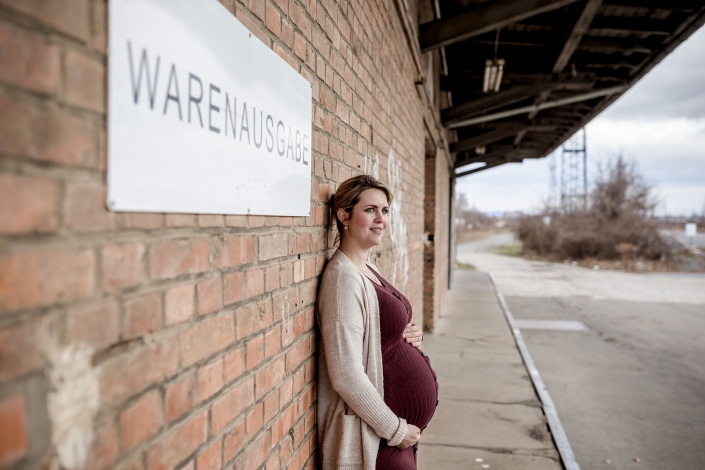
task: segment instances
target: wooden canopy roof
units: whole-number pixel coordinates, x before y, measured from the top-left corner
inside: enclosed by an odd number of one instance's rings
[[[451,145],[451,152],[456,153],[456,169],[475,162],[486,162],[485,166],[456,174],[461,176],[511,162],[520,162],[525,158],[540,158],[549,154],[613,102],[701,26],[705,20],[705,0],[437,0],[438,19],[420,26],[419,41],[422,52],[442,48],[448,74],[441,77],[441,89],[451,92],[452,106],[442,111],[443,126],[457,131],[457,142]],[[505,60],[503,79],[498,92],[482,93],[485,60],[493,58]]]

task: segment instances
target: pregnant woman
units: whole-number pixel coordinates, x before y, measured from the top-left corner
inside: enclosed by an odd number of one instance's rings
[[[320,330],[318,402],[318,432],[321,466],[323,470],[415,470],[417,445],[421,433],[432,417],[437,404],[438,388],[435,375],[426,356],[419,348],[422,338],[421,328],[410,324],[412,314],[410,302],[380,275],[377,269],[366,261],[371,248],[380,244],[388,223],[388,214],[392,196],[388,188],[371,176],[361,175],[347,180],[340,185],[332,202],[340,237],[339,247],[327,265],[321,282],[318,304],[318,321]]]

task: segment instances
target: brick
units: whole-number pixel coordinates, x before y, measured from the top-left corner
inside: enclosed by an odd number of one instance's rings
[[[41,368],[46,362],[41,350],[42,340],[47,326],[39,319],[34,319],[15,326],[0,329],[0,380],[11,379]]]
[[[157,391],[153,391],[142,397],[136,402],[131,405],[121,413],[119,422],[120,426],[121,444],[121,451],[125,452],[142,443],[152,436],[159,430],[161,424],[160,411],[161,402],[160,395]]]
[[[256,303],[252,303],[235,311],[236,321],[236,331],[238,340],[250,335],[255,332],[263,329],[269,326],[272,321],[272,313],[271,304],[267,301],[261,301]]]
[[[293,278],[295,283],[298,283],[305,279],[305,260],[298,260],[294,262],[294,273]]]
[[[245,435],[245,424],[244,420],[233,427],[233,429],[226,434],[224,438],[224,461],[228,462],[238,454],[242,449],[244,445]]]
[[[76,106],[100,113],[105,112],[105,67],[101,64],[80,53],[71,50],[66,51],[66,75],[65,98],[68,103]]]
[[[282,319],[287,317],[298,310],[299,297],[298,296],[298,289],[292,288],[272,296],[272,301],[273,307],[272,307],[274,319]]]
[[[64,226],[70,230],[80,232],[91,232],[112,230],[116,227],[115,220],[115,214],[109,211],[106,206],[106,188],[102,186],[79,184],[73,184],[66,189],[64,217]]]
[[[161,296],[157,293],[151,293],[136,298],[130,299],[124,302],[124,312],[122,334],[124,339],[129,339],[141,336],[159,329],[161,322]]]
[[[4,51],[0,58],[0,79],[17,86],[41,93],[53,94],[58,91],[60,80],[60,50],[58,46],[52,43],[45,37],[4,21],[0,21],[0,50]]]
[[[227,305],[243,300],[245,296],[245,280],[244,273],[240,272],[224,275],[224,304]]]
[[[279,442],[283,436],[289,433],[293,426],[295,421],[295,405],[293,404],[286,408],[272,426],[272,442]]]
[[[307,45],[305,39],[300,33],[296,32],[294,36],[294,52],[300,59],[305,60],[306,58]]]
[[[255,375],[255,399],[259,400],[276,387],[283,379],[285,375],[285,362],[284,357],[281,357],[269,364]]]
[[[250,370],[255,367],[261,363],[264,357],[263,339],[262,334],[249,341],[246,346],[246,362],[247,370]]]
[[[244,254],[243,263],[250,263],[254,261],[256,257],[256,238],[252,236],[244,237],[243,245],[244,249]]]
[[[58,191],[57,184],[49,179],[25,177],[10,175],[0,175],[0,192],[3,196],[0,200],[0,235],[15,235],[29,233],[48,233],[56,230],[58,222],[57,215],[57,195]]]
[[[240,264],[244,262],[244,242],[245,238],[240,236],[231,236],[224,239],[217,254],[215,263],[216,267],[220,269]]]
[[[278,392],[275,392],[267,398],[264,402],[264,423],[268,423],[275,416],[276,416],[279,410],[279,404],[280,396]]]
[[[280,287],[286,287],[292,284],[293,276],[293,263],[289,262],[290,263],[280,263]]]
[[[286,233],[259,237],[259,259],[263,261],[288,255],[287,254],[287,246],[288,238]]]
[[[227,354],[224,358],[224,378],[226,383],[229,383],[240,377],[244,370],[244,349],[240,347]]]
[[[288,48],[290,49],[293,47],[294,39],[293,40],[294,34],[293,27],[291,23],[283,18],[281,26],[282,27],[281,32],[281,38]],[[274,216],[270,218],[275,218]]]
[[[291,400],[293,396],[293,379],[289,379],[282,383],[279,389],[280,399],[279,408],[284,409],[288,404]]]
[[[269,459],[266,464],[264,468],[264,470],[278,470],[282,468],[280,463],[279,456],[279,451],[277,450]]]
[[[112,423],[106,423],[99,427],[95,433],[95,438],[88,452],[84,470],[105,470],[114,464],[117,458],[118,452],[117,437]]]
[[[188,239],[166,240],[158,242],[151,247],[149,258],[150,277],[154,279],[167,279],[176,277],[183,274],[193,274],[203,272],[209,269],[210,261],[209,262],[211,241],[203,237],[198,239]]]
[[[245,410],[253,404],[254,400],[254,383],[252,377],[239,384],[221,396],[213,405],[211,411],[211,417],[212,433],[214,434],[219,432]]]
[[[48,162],[85,167],[95,165],[95,151],[93,133],[90,125],[77,118],[65,113],[43,111],[0,95],[0,120],[3,124],[0,128],[0,152],[19,157]]]
[[[251,228],[257,228],[265,226],[265,216],[248,215],[247,217],[248,221],[248,227]]]
[[[165,223],[167,227],[193,227],[195,224],[195,215],[191,214],[174,214],[170,213],[165,215]]]
[[[245,421],[246,425],[246,433],[247,437],[251,437],[255,436],[260,429],[262,429],[263,423],[263,413],[264,407],[262,403],[261,403],[248,413]]]
[[[104,403],[108,404],[121,402],[153,384],[157,383],[174,374],[178,369],[178,343],[177,338],[172,337],[155,344],[151,344],[123,353],[112,358],[103,363],[100,368],[101,373],[100,378],[101,397]]]
[[[92,13],[91,22],[92,26],[91,37],[91,43],[94,49],[102,53],[107,53],[107,33],[106,29],[107,21],[107,12],[105,3],[101,0],[95,1],[92,2]]]
[[[250,270],[246,272],[246,297],[251,298],[260,295],[264,292],[264,287],[263,272],[260,268],[255,268]]]
[[[69,302],[87,297],[93,293],[95,285],[95,258],[92,250],[70,250],[66,251],[47,251],[0,254],[0,311],[12,311],[26,308],[47,306],[57,303]]]
[[[208,399],[223,388],[223,360],[219,359],[216,361],[198,369],[197,374],[197,397],[199,402]]]
[[[62,32],[82,40],[87,40],[89,36],[89,29],[88,6],[86,0],[53,0],[49,2],[41,0],[0,0],[0,3],[10,7]]]
[[[234,470],[245,470],[257,468],[265,461],[271,450],[269,433],[263,433],[253,442],[247,447],[240,458],[236,461]]]
[[[279,265],[273,265],[266,268],[265,273],[265,292],[271,292],[279,287],[279,269],[280,269]]]
[[[308,279],[315,277],[316,273],[316,259],[313,257],[305,259],[305,278]]]
[[[27,455],[28,447],[28,440],[25,403],[23,395],[16,395],[3,399],[0,403],[0,422],[2,422],[2,426],[0,426],[0,465],[4,466],[18,460]]]
[[[214,277],[216,278],[207,279],[198,283],[197,287],[198,305],[198,314],[202,315],[219,310],[223,305],[223,301],[222,282],[220,277]]]
[[[206,441],[207,435],[207,426],[208,418],[207,411],[203,411],[181,424],[171,433],[160,440],[147,452],[146,459],[146,470],[169,470],[195,451],[200,445]]]
[[[150,230],[152,229],[161,228],[163,224],[163,214],[155,213],[125,212],[122,213],[122,218],[125,228],[129,228]]]
[[[220,350],[224,349],[235,340],[232,318],[230,315],[220,317],[214,318],[200,323],[181,333],[179,337],[181,348],[181,366],[185,367],[201,360]]]
[[[164,405],[165,420],[169,422],[179,417],[188,411],[192,409],[196,402],[196,380],[194,374],[188,374],[167,385],[165,395],[165,407]]]
[[[206,450],[197,457],[196,464],[196,470],[220,470],[222,467],[222,457],[223,439],[220,439],[214,443]]]
[[[201,214],[197,216],[197,218],[199,227],[209,228],[216,227],[224,227],[224,215],[205,214]]]
[[[165,325],[169,326],[186,321],[193,316],[195,303],[195,290],[193,285],[187,285],[172,288],[166,291],[165,298]]]
[[[109,301],[104,304],[73,308],[68,311],[66,318],[66,334],[69,342],[82,342],[87,344],[96,350],[102,350],[113,344],[117,343],[120,331],[119,318],[119,307],[117,302],[113,301]]]
[[[226,215],[225,220],[225,225],[228,227],[247,227],[247,216],[243,215]]]
[[[141,243],[118,244],[105,245],[102,249],[101,253],[102,269],[102,283],[104,290],[111,291],[140,284],[145,279],[143,263],[143,259],[145,252],[145,246]]]
[[[265,358],[268,358],[277,353],[281,348],[281,327],[277,326],[265,334]]]

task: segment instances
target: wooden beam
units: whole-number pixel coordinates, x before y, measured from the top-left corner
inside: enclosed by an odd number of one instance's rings
[[[493,94],[441,111],[441,119],[444,126],[450,128],[458,127],[458,123],[478,115],[491,111],[500,107],[516,103],[525,100],[542,93],[547,93],[558,90],[585,90],[591,88],[594,82],[590,82],[570,81],[572,82],[560,83],[547,82],[530,85],[518,86]]]
[[[490,111],[499,107],[515,103],[532,97],[544,90],[552,88],[556,86],[553,82],[530,85],[518,86],[496,93],[490,94],[478,99],[452,107],[441,112],[441,120],[444,126],[450,126],[460,121]]]
[[[625,54],[637,52],[645,53],[649,54],[660,45],[650,41],[631,38],[594,37],[593,37],[584,37],[578,46],[578,50],[594,51],[601,52],[619,52]]]
[[[486,164],[485,166],[478,168],[459,173],[454,176],[457,178],[465,176],[482,171],[502,165],[508,163],[515,162],[519,163],[523,159],[517,159],[509,157],[504,157]]]
[[[484,155],[474,155],[471,157],[463,159],[455,163],[455,170],[474,163],[485,162],[490,162],[500,158],[504,156],[515,149],[511,146],[508,146],[508,148],[489,152]]]
[[[638,8],[663,9],[674,11],[696,11],[703,7],[702,0],[604,0],[605,5]]]
[[[518,22],[533,16],[560,8],[577,0],[523,0],[519,2],[515,0],[494,0],[492,1],[476,5],[455,16],[426,23],[420,26],[420,41],[422,52],[427,52],[468,38],[499,29],[509,24]]]
[[[515,135],[516,133],[529,127],[527,124],[518,124],[515,126],[495,130],[476,136],[462,140],[451,145],[450,148],[451,153],[455,153],[469,150],[484,146],[508,137]]]
[[[588,33],[599,32],[595,35],[604,35],[603,32],[612,32],[620,34],[628,33],[645,33],[668,36],[672,34],[675,27],[671,21],[648,18],[620,17],[595,17],[590,27]]]
[[[567,40],[564,42],[563,47],[553,67],[553,73],[558,73],[563,71],[582,39],[600,8],[603,0],[587,0],[587,1]]]
[[[513,83],[521,85],[530,85],[538,83],[560,83],[567,84],[572,82],[581,83],[587,83],[594,82],[598,76],[594,73],[590,72],[579,72],[575,76],[570,73],[546,74],[521,74],[510,72],[503,75],[502,83]],[[482,81],[483,75],[479,72],[475,74],[470,73],[466,74],[445,76],[441,76],[440,85],[442,90],[451,92],[454,87],[461,87],[466,88],[469,81]]]

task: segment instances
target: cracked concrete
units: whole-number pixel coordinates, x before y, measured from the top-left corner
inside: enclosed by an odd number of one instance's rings
[[[456,271],[453,288],[449,291],[445,307],[437,324],[435,333],[425,335],[424,350],[430,357],[440,385],[439,403],[435,416],[422,436],[418,456],[418,469],[444,468],[449,470],[474,468],[534,470],[560,470],[562,466],[545,420],[541,404],[530,380],[487,274],[468,271]]]

